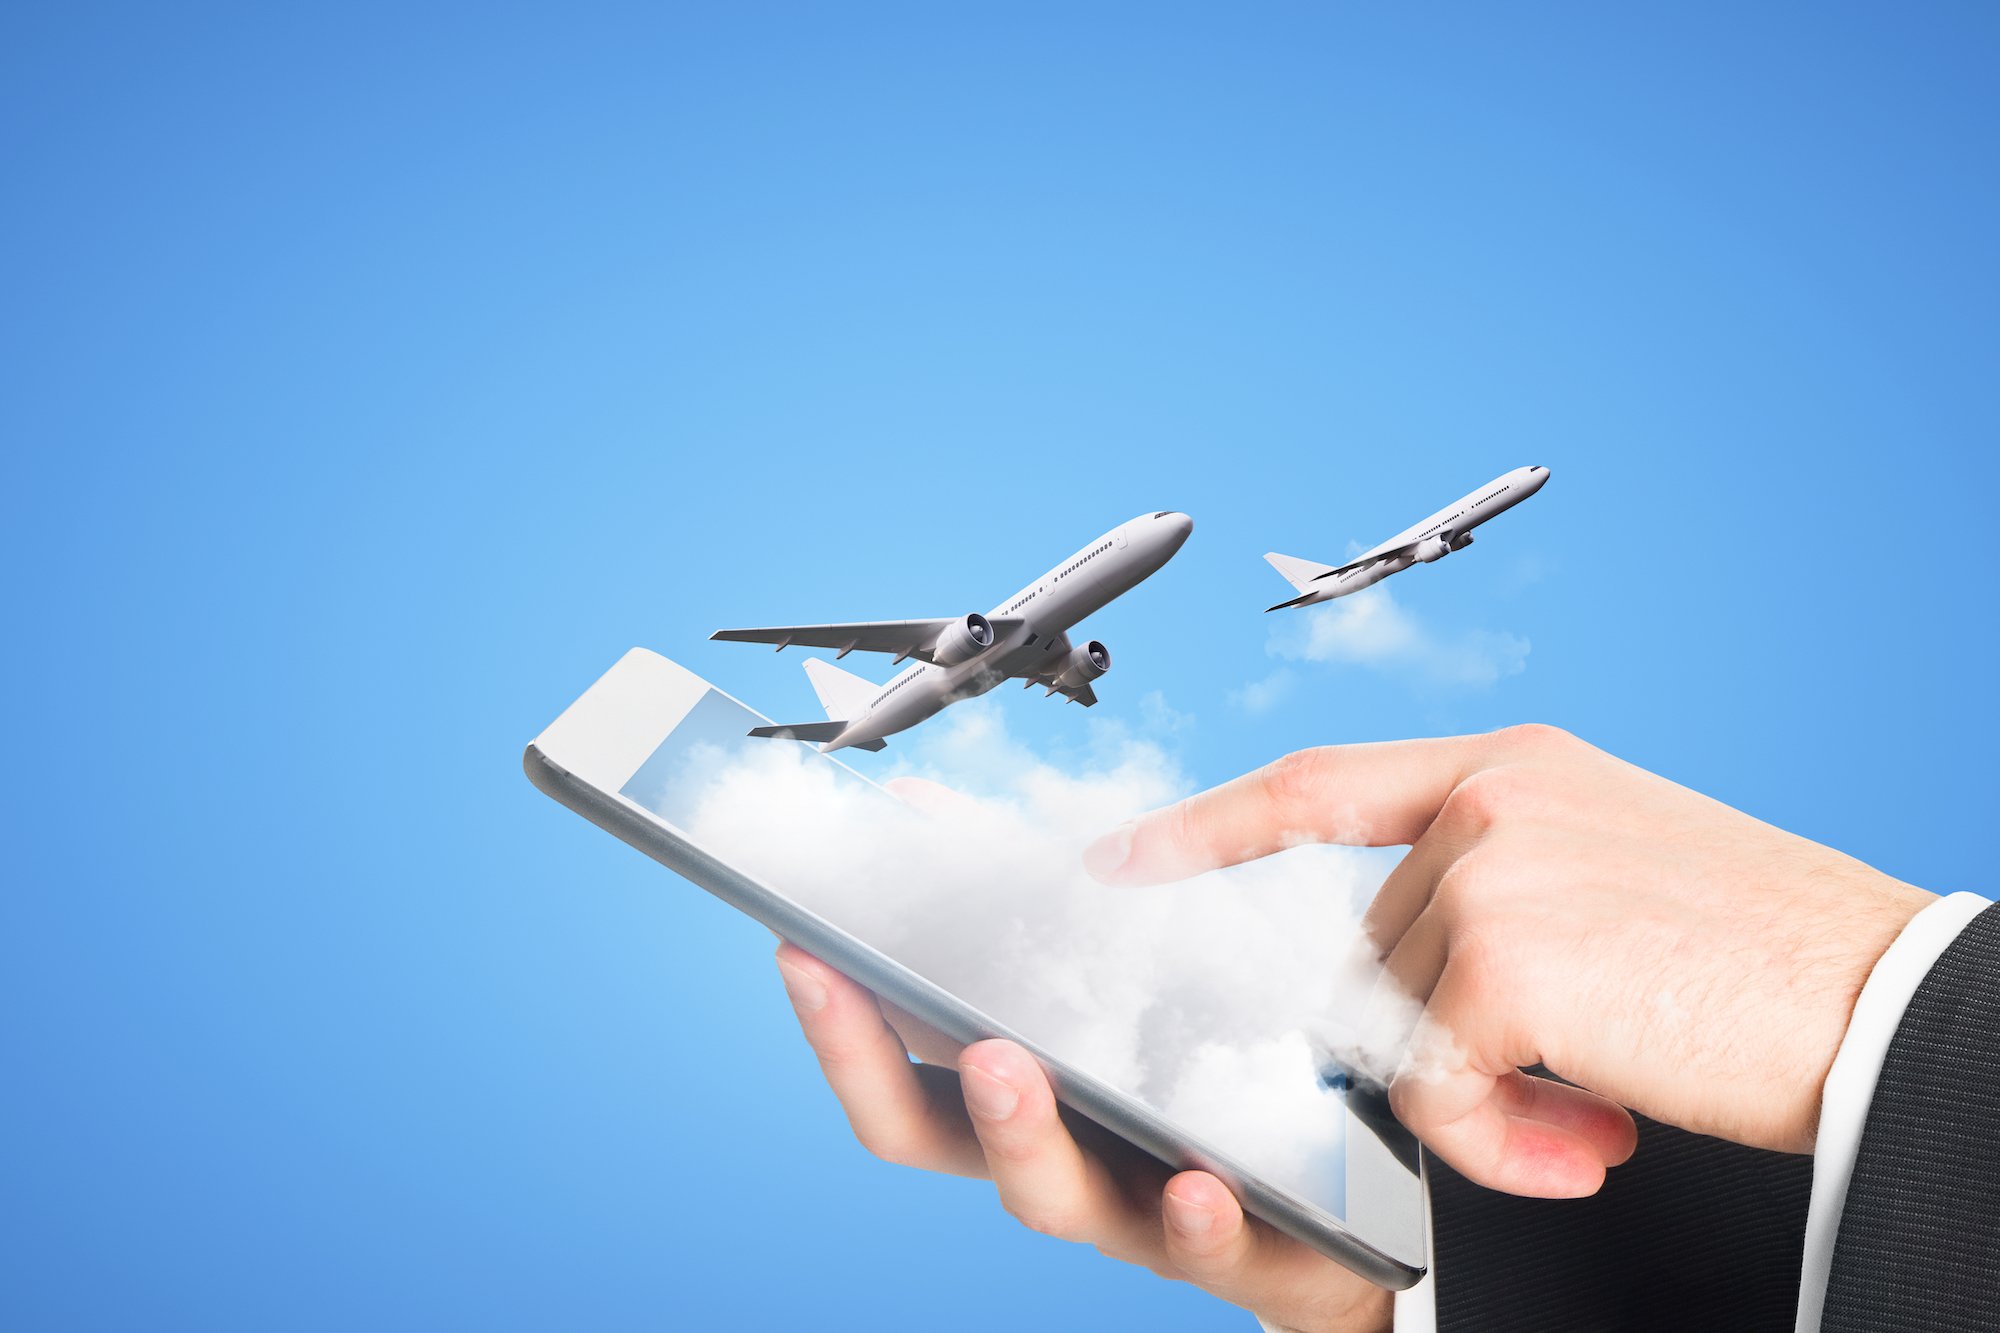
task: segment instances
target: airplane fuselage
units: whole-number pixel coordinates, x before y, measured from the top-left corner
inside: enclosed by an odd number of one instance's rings
[[[864,711],[821,749],[831,751],[879,739],[913,727],[957,701],[983,694],[1009,677],[1035,677],[1060,668],[1063,659],[1076,653],[1066,631],[1164,567],[1192,531],[1192,519],[1172,510],[1133,518],[1101,536],[987,612],[998,632],[997,640],[969,660],[948,667],[919,661],[890,680]],[[998,629],[1004,619],[1011,627]]]

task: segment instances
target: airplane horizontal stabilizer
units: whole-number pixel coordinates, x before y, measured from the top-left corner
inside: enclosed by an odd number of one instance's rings
[[[1302,605],[1315,600],[1316,593],[1312,592],[1307,592],[1298,597],[1266,608],[1266,613]]]
[[[754,737],[792,739],[811,742],[822,742],[834,740],[849,724],[844,720],[791,724],[777,724],[752,728],[747,734]]]

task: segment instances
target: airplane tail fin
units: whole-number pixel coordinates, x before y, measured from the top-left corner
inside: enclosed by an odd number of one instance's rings
[[[1280,575],[1301,592],[1311,591],[1314,580],[1332,571],[1335,567],[1299,558],[1271,552],[1264,557]]]
[[[846,722],[862,715],[881,691],[881,686],[843,670],[824,660],[814,658],[805,660],[804,666],[811,684],[829,719]]]

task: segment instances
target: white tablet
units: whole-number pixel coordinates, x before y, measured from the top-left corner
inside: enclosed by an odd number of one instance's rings
[[[1227,1182],[1251,1213],[1386,1288],[1406,1289],[1425,1272],[1427,1225],[1422,1157],[1412,1137],[1392,1118],[1379,1088],[1307,1057],[1279,1067],[1292,1082],[1272,1096],[1238,1084],[1230,1061],[1208,1057],[1246,1040],[1239,1009],[1231,1032],[1204,1032],[1214,1014],[1195,1004],[1144,1019],[1176,1026],[1142,1047],[1152,1058],[1143,1070],[1117,1057],[1079,1015],[1098,1010],[1070,1000],[1088,995],[1098,973],[1087,950],[1061,949],[1061,970],[991,967],[998,931],[1032,942],[1037,921],[1007,918],[1004,904],[955,902],[933,855],[898,854],[934,836],[913,811],[854,771],[798,741],[751,738],[748,732],[770,721],[672,661],[634,648],[527,747],[525,769],[537,786],[567,806],[960,1042],[1006,1037],[1036,1054],[1063,1103],[1175,1169],[1204,1168]],[[815,861],[813,840],[826,837],[829,819],[867,823],[868,875]],[[1174,949],[1158,949],[1158,984],[1171,987]],[[991,848],[963,848],[968,865],[989,857]],[[1161,924],[1142,938],[1156,949]]]

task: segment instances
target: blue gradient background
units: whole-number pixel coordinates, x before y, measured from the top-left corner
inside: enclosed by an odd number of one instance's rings
[[[1098,713],[1145,726],[1149,692],[1193,718],[1172,740],[1192,774],[1211,782],[1303,744],[1549,721],[1924,886],[1991,891],[1996,443],[1996,25],[1990,7],[1444,6],[1413,16],[1372,7],[744,6],[13,8],[0,21],[0,481],[7,504],[7,886],[0,898],[0,1324],[10,1328],[782,1328],[1245,1328],[1209,1298],[1015,1228],[980,1185],[882,1168],[855,1148],[792,1028],[760,931],[532,792],[519,747],[628,645],[656,646],[776,715],[814,715],[797,657],[703,642],[718,624],[951,613],[985,606],[1122,518],[1174,506],[1199,522],[1172,566],[1089,625],[1118,655]],[[1551,486],[1457,557],[1391,585],[1429,626],[1527,637],[1527,669],[1480,690],[1353,667],[1304,667],[1286,706],[1251,715],[1227,698],[1271,669],[1260,608],[1283,593],[1259,552],[1337,556],[1524,462],[1553,467]],[[1006,722],[1036,745],[1067,736],[1085,716],[1013,691]]]

